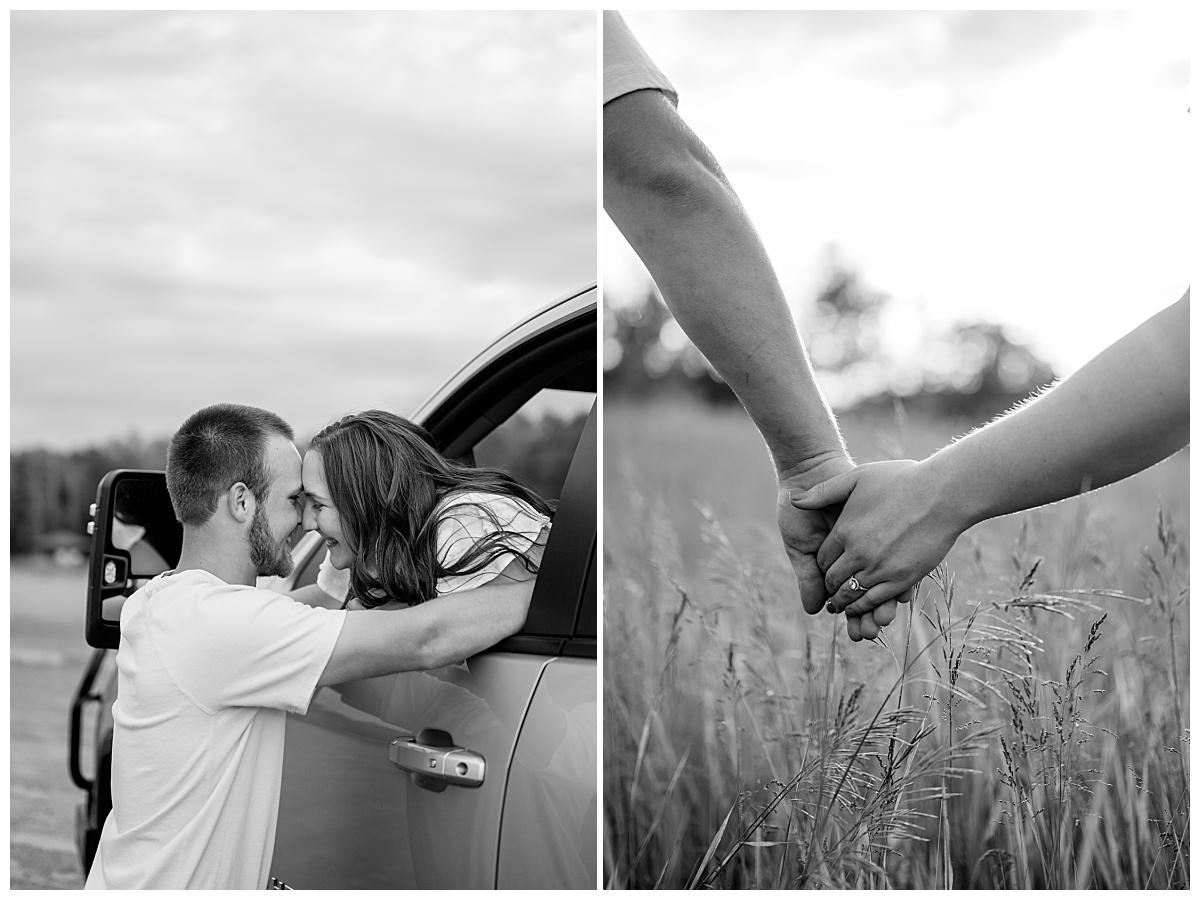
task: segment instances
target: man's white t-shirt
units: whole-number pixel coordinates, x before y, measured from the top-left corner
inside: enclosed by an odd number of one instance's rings
[[[305,712],[340,634],[346,612],[306,606],[280,594],[247,586],[229,585],[206,571],[190,570],[160,576],[132,595],[121,608],[121,646],[117,653],[118,685],[114,711],[112,806],[86,887],[114,889],[180,888],[203,889],[261,889],[266,887],[274,844],[282,773],[286,712]]]
[[[663,73],[659,70],[631,32],[620,13],[607,9],[603,13],[603,104],[625,94],[644,89],[657,89],[669,98],[674,105],[678,103],[677,91]]]

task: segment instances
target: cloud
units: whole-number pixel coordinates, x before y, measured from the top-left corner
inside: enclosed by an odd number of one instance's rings
[[[667,58],[684,65],[687,59],[717,79],[722,71],[733,69],[771,74],[812,60],[868,75],[913,78],[983,69],[999,70],[1050,54],[1071,35],[1090,27],[1096,13],[1065,11],[1037,13],[994,11],[792,11],[740,11],[626,14],[631,26],[661,66]],[[706,48],[703,56],[685,52],[688,46]],[[669,29],[674,36],[670,41],[656,37]],[[762,83],[769,90],[770,77]]]
[[[15,12],[12,20],[11,259],[13,441],[19,443],[96,440],[139,423],[141,409],[160,402],[125,359],[154,357],[160,385],[199,376],[199,364],[269,333],[285,347],[301,347],[318,334],[326,353],[354,353],[363,342],[388,341],[394,355],[418,358],[405,342],[453,353],[465,346],[476,350],[518,317],[595,278],[595,15],[590,13],[41,13]],[[240,363],[206,370],[216,390],[226,377],[245,389],[256,376]],[[426,372],[401,370],[412,385],[393,393],[420,396],[437,386]],[[119,399],[85,373],[99,364],[127,393]],[[334,355],[329,371],[358,371]],[[347,374],[356,391],[365,380]]]

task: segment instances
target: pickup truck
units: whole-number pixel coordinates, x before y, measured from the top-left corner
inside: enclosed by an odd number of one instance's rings
[[[597,287],[591,285],[559,299],[515,326],[467,364],[410,417],[430,430],[446,455],[478,465],[502,465],[558,504],[523,631],[463,663],[429,671],[374,678],[319,689],[305,715],[288,715],[281,802],[272,867],[272,887],[301,889],[490,888],[593,889],[597,887],[597,575],[595,558],[597,511]],[[95,650],[77,691],[71,711],[71,778],[86,794],[76,812],[76,844],[85,876],[92,863],[104,820],[111,808],[111,706],[115,694],[120,602],[149,578],[177,563],[181,538],[161,472],[117,469],[101,480],[93,513],[85,637]],[[259,582],[282,592],[313,583],[326,549],[316,533],[307,533],[293,547],[294,571],[286,578]]]

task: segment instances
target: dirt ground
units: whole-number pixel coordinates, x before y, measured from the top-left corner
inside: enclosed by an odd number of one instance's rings
[[[69,718],[72,700],[90,653],[83,636],[83,605],[86,577],[83,569],[65,569],[54,565],[13,561],[10,583],[10,885],[11,889],[78,889],[84,886],[73,840],[74,808],[85,796],[71,781],[68,765]]]

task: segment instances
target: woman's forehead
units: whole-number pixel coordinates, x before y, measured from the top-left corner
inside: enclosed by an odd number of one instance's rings
[[[309,450],[304,456],[302,468],[303,487],[307,493],[323,493],[326,489],[322,462],[317,451]]]

